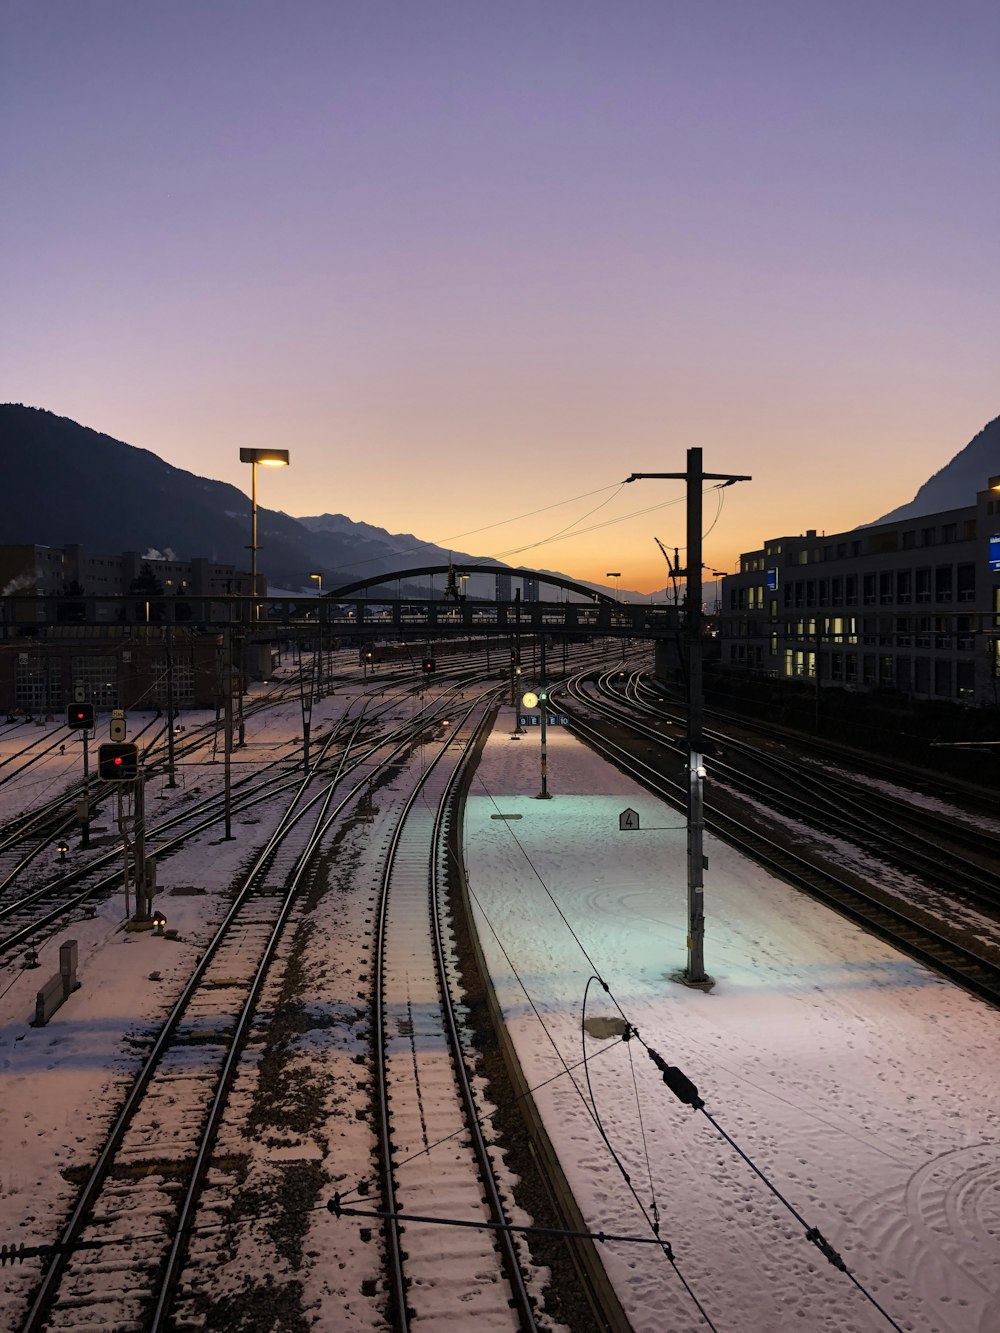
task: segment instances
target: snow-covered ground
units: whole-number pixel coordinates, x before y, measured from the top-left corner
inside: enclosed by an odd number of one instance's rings
[[[855,1275],[908,1333],[995,1333],[1000,1327],[1000,1111],[997,1013],[708,840],[706,964],[716,983],[710,994],[685,989],[670,978],[685,963],[685,837],[683,821],[557,728],[548,731],[550,801],[539,801],[538,735],[511,742],[512,714],[505,710],[485,751],[471,793],[465,833],[470,881],[483,909],[483,935],[524,1064],[593,1228],[647,1238],[649,1229],[587,1111],[581,1055],[586,1044],[596,1109],[646,1211],[655,1202],[679,1271],[719,1331],[765,1333],[790,1325],[807,1333],[865,1333],[890,1326],[804,1237],[802,1229],[702,1116],[674,1099],[639,1043],[582,1036],[583,995],[595,969],[642,1038],[696,1083],[710,1111],[811,1226],[818,1226]],[[159,899],[179,940],[121,932],[121,898],[54,936],[35,972],[6,964],[0,971],[0,1241],[43,1240],[74,1189],[60,1172],[91,1160],[114,1090],[136,1060],[128,1038],[161,1014],[220,910],[222,891],[269,830],[271,815],[260,808],[235,824],[235,843],[208,842],[162,863]],[[360,1015],[344,1027],[342,1062],[356,1077],[335,1073],[329,1124],[296,1147],[284,1136],[259,1151],[274,1160],[308,1151],[329,1178],[304,1246],[306,1317],[323,1330],[377,1328],[379,1302],[361,1293],[378,1271],[377,1246],[358,1223],[330,1218],[321,1202],[369,1174],[360,1032],[368,914],[392,802],[387,788],[371,825],[359,822],[339,848],[335,910],[322,916],[306,965],[306,1011],[320,1016],[293,1048],[304,1075],[324,1058],[337,1034],[325,1020],[353,1002]],[[663,1255],[649,1245],[606,1242],[601,1251],[638,1330],[683,1333],[708,1327]],[[51,972],[59,942],[79,938],[82,986],[44,1030],[28,1027],[35,987]],[[271,760],[301,725],[294,703],[250,727],[244,760]],[[265,1247],[246,1226],[238,1260],[218,1276],[224,1289],[257,1279]],[[181,790],[149,792],[153,812],[222,779],[219,765],[183,770]],[[18,1304],[38,1267],[0,1269],[0,1327]],[[586,1018],[615,1018],[619,1012],[597,984],[590,985]],[[32,780],[45,789],[74,761],[56,751]],[[347,705],[339,694],[313,711],[313,731]],[[620,832],[619,813],[628,806],[640,812],[640,832]],[[0,816],[30,804],[0,790]],[[450,1233],[440,1228],[438,1243],[446,1257]]]
[[[588,978],[597,971],[617,1003],[592,983],[585,1016],[618,1018],[617,1004],[647,1043],[695,1082],[710,1112],[810,1226],[817,1227],[900,1328],[918,1333],[996,1333],[1000,1325],[1000,1025],[995,1011],[708,839],[705,963],[716,984],[707,995],[671,979],[686,962],[686,837],[683,820],[558,729],[549,731],[549,801],[540,801],[538,739],[510,740],[511,714],[495,728],[472,787],[465,826],[469,880],[481,908],[481,931],[517,1048],[592,1228],[644,1237],[653,1200],[680,1272],[718,1330],[765,1333],[787,1326],[818,1333],[859,1333],[891,1326],[845,1276],[830,1266],[795,1221],[705,1118],[673,1097],[640,1043],[582,1037],[583,1001]],[[662,1254],[646,1245],[607,1242],[601,1251],[637,1330],[685,1332],[708,1327]],[[586,1045],[595,1107],[611,1145],[604,1144],[590,1113],[581,1055]],[[639,832],[619,831],[619,813],[627,807],[640,812]],[[630,1175],[638,1204],[622,1181],[611,1147]]]

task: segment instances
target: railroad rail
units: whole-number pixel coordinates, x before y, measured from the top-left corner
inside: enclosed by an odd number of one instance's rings
[[[964,946],[920,919],[903,902],[892,903],[815,861],[800,855],[723,811],[710,798],[705,801],[705,827],[783,880],[809,893],[877,935],[993,1004],[1000,1004],[1000,966],[988,949]],[[686,803],[686,784],[666,777],[661,753],[672,742],[647,728],[641,729],[642,743],[651,746],[649,760],[637,756],[632,745],[623,744],[622,729],[635,738],[636,729],[618,708],[609,709],[605,702],[584,691],[582,677],[575,677],[560,691],[561,706],[571,714],[576,735],[656,795],[683,810]],[[584,707],[594,711],[603,720],[599,726],[583,716]],[[619,729],[618,737],[609,734],[609,726]]]

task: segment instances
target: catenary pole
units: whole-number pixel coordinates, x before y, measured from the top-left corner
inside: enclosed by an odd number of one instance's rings
[[[702,635],[703,631],[702,593],[702,494],[704,481],[721,481],[724,486],[752,479],[745,475],[704,473],[702,448],[688,448],[685,473],[633,473],[626,482],[648,479],[670,479],[686,481],[686,518],[687,542],[685,629],[688,646],[688,726],[687,859],[688,911],[687,962],[683,978],[685,984],[704,987],[711,984],[704,962],[704,792]]]

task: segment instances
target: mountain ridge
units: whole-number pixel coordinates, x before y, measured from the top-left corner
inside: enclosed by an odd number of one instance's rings
[[[41,408],[0,403],[0,453],[19,462],[5,477],[5,508],[0,520],[0,543],[62,546],[78,543],[95,553],[172,551],[185,560],[200,555],[245,569],[248,563],[249,496],[232,484],[205,478],[170,464],[153,453]],[[258,543],[266,553],[266,571],[271,586],[311,589],[310,572],[322,571],[326,588],[352,583],[370,573],[388,574],[418,565],[447,563],[450,553],[408,534],[397,535],[339,514],[301,519],[258,505]],[[454,558],[507,568],[493,559],[454,551]]]
[[[920,517],[928,514],[966,507],[975,503],[977,492],[983,489],[991,476],[1000,474],[1000,415],[986,424],[969,443],[920,487],[912,500],[861,526],[868,526]]]

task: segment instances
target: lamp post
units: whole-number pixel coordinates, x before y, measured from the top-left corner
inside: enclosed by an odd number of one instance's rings
[[[324,685],[323,636],[322,603],[322,591],[323,577],[321,572],[313,572],[309,574],[311,580],[317,581],[318,588],[317,595],[318,600],[317,613],[317,625],[319,656],[318,686],[321,697]]]
[[[256,478],[258,465],[275,466],[287,466],[289,462],[289,451],[277,449],[249,448],[240,447],[240,461],[251,465],[252,476],[251,491],[251,592],[254,599],[257,595],[257,513]],[[258,608],[254,600],[251,619],[256,620]]]
[[[606,573],[605,577],[609,579],[620,580],[621,576],[621,571],[614,572],[610,571]],[[620,595],[620,583],[615,583],[615,599],[616,605],[619,601]],[[607,642],[605,639],[605,651],[607,651]]]

